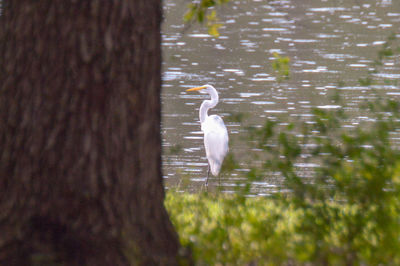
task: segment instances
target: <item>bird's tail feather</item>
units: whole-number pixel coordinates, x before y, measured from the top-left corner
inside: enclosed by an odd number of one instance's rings
[[[209,161],[211,172],[214,176],[217,176],[219,174],[221,167],[221,163],[217,161]]]

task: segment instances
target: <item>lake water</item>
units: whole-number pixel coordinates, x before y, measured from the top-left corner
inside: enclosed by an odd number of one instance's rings
[[[399,56],[386,60],[373,77],[380,85],[369,87],[360,85],[358,80],[367,76],[379,51],[389,36],[393,34],[400,39],[400,0],[334,0],[270,1],[263,0],[233,1],[217,9],[219,18],[223,25],[220,29],[221,35],[217,38],[208,35],[205,27],[194,25],[186,30],[182,19],[188,0],[164,0],[163,51],[162,135],[164,152],[163,157],[164,180],[167,188],[189,191],[202,190],[207,172],[207,163],[198,116],[198,109],[206,96],[195,92],[186,94],[186,88],[208,84],[215,86],[219,92],[221,102],[209,113],[222,115],[232,140],[231,150],[239,159],[251,149],[239,137],[245,132],[239,123],[227,122],[231,113],[248,113],[246,124],[260,125],[267,119],[274,119],[279,116],[306,120],[310,117],[312,108],[336,108],[329,96],[335,89],[340,89],[347,105],[351,107],[354,117],[350,125],[369,118],[357,107],[363,100],[375,97],[374,89],[391,98],[400,97],[400,89],[396,82],[400,79],[400,67]],[[220,185],[223,191],[232,192],[235,186],[240,185],[249,163],[241,159],[240,168],[227,175],[221,176]],[[290,80],[278,82],[272,66],[274,52],[290,58]],[[281,181],[267,175],[264,180],[253,183],[253,190],[260,194],[267,194],[279,189]],[[218,178],[210,178],[210,187],[219,185]]]

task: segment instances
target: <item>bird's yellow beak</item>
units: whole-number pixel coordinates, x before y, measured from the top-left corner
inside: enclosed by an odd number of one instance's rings
[[[185,90],[188,91],[195,91],[199,90],[204,89],[207,87],[205,86],[200,86],[202,87],[197,87]]]

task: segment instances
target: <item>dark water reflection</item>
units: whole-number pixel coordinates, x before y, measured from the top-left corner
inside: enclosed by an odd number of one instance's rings
[[[227,122],[228,114],[241,112],[249,114],[246,124],[260,125],[267,119],[286,116],[307,120],[313,107],[329,109],[338,107],[327,96],[341,85],[340,89],[347,104],[351,107],[354,114],[353,125],[368,117],[358,109],[359,102],[375,97],[372,88],[389,97],[399,97],[400,89],[396,82],[400,79],[399,59],[387,60],[374,79],[388,82],[374,87],[360,86],[358,80],[366,76],[388,36],[394,33],[400,39],[400,0],[334,0],[268,1],[261,0],[233,1],[219,9],[219,16],[224,25],[220,30],[221,35],[218,39],[208,35],[205,29],[196,25],[183,33],[182,15],[188,2],[184,0],[164,0],[163,48],[164,55],[163,76],[163,123],[162,127],[164,154],[163,158],[166,186],[189,191],[198,190],[205,181],[207,166],[198,117],[198,109],[205,96],[198,94],[184,92],[187,88],[208,83],[213,85],[219,90],[221,102],[212,112],[223,116],[233,143],[231,149],[240,157],[248,152],[248,145],[238,140],[243,131],[239,123]],[[290,80],[278,84],[271,65],[274,52],[290,57]],[[221,177],[222,190],[231,191],[243,180],[243,172],[247,172],[248,164],[243,158],[240,169]],[[279,176],[270,175],[264,180],[253,184],[256,193],[268,193],[281,189]],[[298,165],[308,171],[316,165]],[[218,185],[218,179],[213,179],[211,184]]]

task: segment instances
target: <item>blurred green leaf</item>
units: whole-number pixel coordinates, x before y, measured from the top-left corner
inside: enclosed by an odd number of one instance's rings
[[[279,82],[289,79],[290,71],[289,67],[290,59],[289,57],[283,57],[277,53],[275,53],[277,52],[273,53],[274,58],[275,58],[273,62],[272,61],[272,66],[277,76],[278,83]]]

